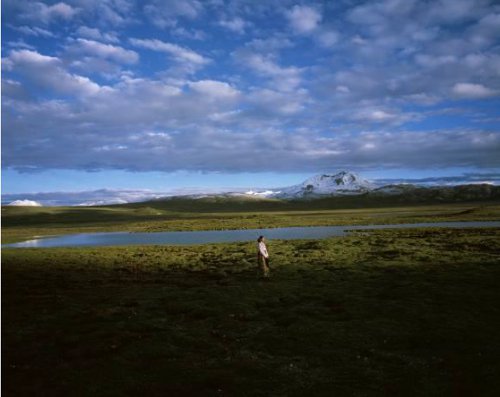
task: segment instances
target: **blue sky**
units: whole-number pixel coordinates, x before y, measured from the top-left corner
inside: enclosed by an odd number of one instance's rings
[[[500,181],[500,4],[486,0],[457,0],[313,1],[175,0],[159,1],[97,0],[47,1],[3,0],[2,9],[2,194],[119,189],[177,192],[252,187],[272,187],[298,183],[311,174],[349,169],[373,179],[410,180],[429,177],[455,177],[464,181]]]

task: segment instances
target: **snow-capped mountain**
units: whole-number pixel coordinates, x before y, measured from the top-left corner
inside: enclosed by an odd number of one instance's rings
[[[273,194],[273,197],[280,198],[302,198],[337,195],[351,195],[364,193],[375,189],[375,185],[363,178],[352,172],[342,171],[336,174],[320,174],[312,177],[297,185],[281,189]]]
[[[36,201],[30,200],[24,199],[26,200],[16,200],[9,203],[8,206],[23,206],[34,207],[38,207],[42,206],[42,204]]]

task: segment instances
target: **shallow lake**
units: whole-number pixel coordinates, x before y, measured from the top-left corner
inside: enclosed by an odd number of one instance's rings
[[[228,242],[255,241],[259,235],[263,235],[268,239],[321,239],[336,236],[344,236],[353,230],[394,229],[432,227],[458,228],[471,227],[500,227],[500,221],[478,221],[476,222],[446,222],[380,225],[352,225],[308,227],[294,227],[259,229],[203,231],[157,232],[148,233],[118,232],[72,234],[57,236],[48,236],[17,243],[1,245],[2,247],[27,248],[70,247],[87,246],[150,245],[185,245]]]

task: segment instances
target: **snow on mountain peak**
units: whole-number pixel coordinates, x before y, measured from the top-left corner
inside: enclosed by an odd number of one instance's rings
[[[30,200],[24,199],[26,200],[16,200],[6,205],[11,206],[23,206],[38,207],[42,206],[42,204],[36,201]]]
[[[356,174],[350,172],[342,171],[336,174],[322,174],[316,175],[308,179],[301,184],[304,185],[312,185],[316,187],[338,187],[342,186],[346,187],[351,185],[366,184],[367,182]]]
[[[246,192],[243,194],[250,196],[264,197],[268,197],[278,193],[271,190],[262,191],[262,192],[251,190]]]
[[[285,198],[294,198],[309,197],[327,195],[358,194],[374,189],[374,186],[369,181],[352,172],[342,171],[336,174],[319,174],[312,177],[300,184],[283,189],[276,197]]]

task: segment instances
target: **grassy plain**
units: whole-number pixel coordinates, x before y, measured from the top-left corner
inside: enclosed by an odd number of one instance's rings
[[[188,230],[212,230],[245,229],[277,227],[404,223],[443,221],[500,220],[500,202],[485,202],[368,208],[339,208],[319,202],[297,202],[293,203],[266,201],[222,201],[213,203],[201,202],[192,200],[150,202],[146,205],[140,203],[136,204],[100,207],[2,207],[2,244],[30,239],[35,236],[87,232],[123,231],[148,232]],[[307,205],[314,208],[306,209]]]
[[[270,241],[272,280],[260,280],[256,267],[254,242],[189,246],[154,246],[36,249],[3,249],[2,258],[2,390],[6,396],[309,396],[497,396],[500,388],[500,228],[482,229],[416,229],[379,231],[323,240]],[[300,225],[409,222],[435,220],[499,220],[499,204],[481,204],[364,209],[296,211],[194,212],[171,211],[160,214],[114,215],[112,211],[125,211],[117,207],[90,209],[34,209],[28,218],[18,209],[3,214],[4,238],[13,241],[35,234],[50,234],[92,230],[181,230]],[[127,206],[126,211],[152,211]]]

